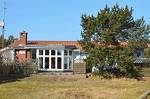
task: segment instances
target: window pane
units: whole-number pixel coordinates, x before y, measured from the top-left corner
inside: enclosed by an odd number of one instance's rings
[[[72,51],[69,51],[69,55],[71,56],[72,55]]]
[[[61,50],[57,50],[57,55],[61,55]]]
[[[36,50],[32,50],[32,59],[35,60],[36,60]]]
[[[45,50],[45,55],[49,55],[49,50]]]
[[[43,69],[43,58],[41,56],[39,59],[39,63],[40,69]]]
[[[61,62],[62,64],[61,58],[57,58],[57,68],[60,69],[61,69]]]
[[[51,59],[51,68],[54,69],[55,69],[55,58],[53,56]]]
[[[68,58],[65,57],[64,60],[64,69],[67,69],[68,64],[67,66],[68,60],[67,62]]]
[[[68,55],[68,51],[66,50],[64,50],[64,55]]]
[[[43,55],[43,50],[39,50],[39,55]]]
[[[73,68],[72,67],[72,58],[69,58],[69,69]]]
[[[45,59],[45,69],[49,69],[49,58],[47,56]]]
[[[55,55],[55,50],[51,50],[51,55]]]

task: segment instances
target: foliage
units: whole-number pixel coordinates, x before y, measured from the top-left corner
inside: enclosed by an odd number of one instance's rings
[[[27,78],[16,80],[12,82],[5,81],[5,83],[1,84],[0,85],[0,89],[1,89],[0,93],[1,99],[142,99],[139,97],[149,90],[150,82],[150,78],[144,78],[144,80],[140,81],[133,79],[124,78],[107,80],[108,79],[100,79],[100,77],[91,77],[87,79],[85,79],[85,75],[69,75],[63,74],[59,75],[55,75],[47,74],[45,75],[39,74],[35,75],[33,75]]]
[[[2,42],[3,44],[2,40],[2,36],[0,36],[0,50],[3,46],[3,45]]]
[[[4,38],[4,45],[5,47],[9,45],[17,40],[18,39],[13,36],[14,35],[9,35],[11,36],[8,36],[8,38]],[[2,48],[3,44],[1,43],[3,43],[2,39],[3,40],[2,36],[0,36],[0,48]]]
[[[16,38],[12,35],[9,35],[11,36],[7,36],[9,37],[4,39],[5,45],[6,46],[7,46],[16,41],[18,39]]]
[[[121,73],[117,73],[117,75],[126,76],[135,76],[138,72],[139,68],[137,68],[134,63],[133,65],[134,58],[134,54],[135,50],[145,48],[148,40],[150,28],[150,26],[146,24],[143,17],[140,19],[134,20],[133,15],[132,17],[133,8],[129,8],[128,6],[123,7],[119,7],[119,5],[117,4],[110,8],[106,5],[106,7],[105,8],[100,10],[96,16],[83,14],[81,18],[81,25],[83,30],[82,30],[81,34],[82,38],[79,42],[85,51],[89,53],[89,55],[86,61],[87,66],[87,70],[91,70],[92,66],[96,66],[101,68],[100,70],[101,74],[108,73],[108,72],[108,71],[103,70],[106,68],[112,66],[115,61],[117,61],[117,66],[114,68]],[[112,72],[111,73],[109,71],[110,75]]]
[[[144,51],[144,57],[146,58],[145,62],[145,66],[148,67],[150,67],[150,48],[146,48]]]
[[[144,54],[145,58],[150,58],[150,48],[147,48],[144,50]]]
[[[0,58],[1,59],[0,62],[1,66],[0,64],[0,76],[8,76],[14,74],[25,75],[29,75],[33,73],[36,73],[37,71],[36,64],[30,61],[18,62],[8,62],[8,61],[4,63],[2,60],[2,58]]]

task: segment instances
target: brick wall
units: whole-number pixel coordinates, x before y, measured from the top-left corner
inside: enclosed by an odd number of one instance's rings
[[[32,60],[31,59],[31,51],[29,50],[23,49],[25,50],[17,50],[15,51],[16,59],[20,61]]]
[[[15,51],[15,55],[17,56],[15,56],[17,60],[22,61],[30,60],[31,58],[31,51],[26,49],[18,49]],[[23,46],[27,45],[27,32],[23,31],[24,32],[20,32],[20,37],[18,41],[17,42],[19,43],[16,43],[15,47]]]
[[[19,44],[18,46],[22,46],[27,45],[27,32],[24,31],[20,33]]]

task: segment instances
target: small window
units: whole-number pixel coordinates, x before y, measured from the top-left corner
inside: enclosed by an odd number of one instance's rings
[[[49,55],[49,50],[45,50],[45,55]]]
[[[51,55],[55,55],[55,50],[51,50]]]
[[[57,53],[57,55],[61,55],[61,50],[58,50]]]
[[[66,50],[64,50],[64,55],[68,55],[68,51]]]
[[[39,50],[39,55],[43,55],[43,50]]]
[[[72,55],[72,51],[69,51],[69,55],[71,56]]]

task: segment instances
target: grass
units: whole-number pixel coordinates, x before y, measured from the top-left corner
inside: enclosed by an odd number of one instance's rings
[[[0,99],[136,99],[140,97],[143,93],[150,89],[150,78],[143,78],[146,80],[142,81],[138,81],[134,79],[128,79],[124,78],[120,79],[110,79],[112,80],[101,79],[98,77],[85,78],[83,75],[33,75],[30,77],[26,77],[28,78],[21,79],[18,81],[0,84]]]
[[[146,77],[150,77],[150,67],[145,67],[144,69],[143,67],[141,74],[142,74]]]
[[[149,99],[150,99],[150,95],[146,98]]]

